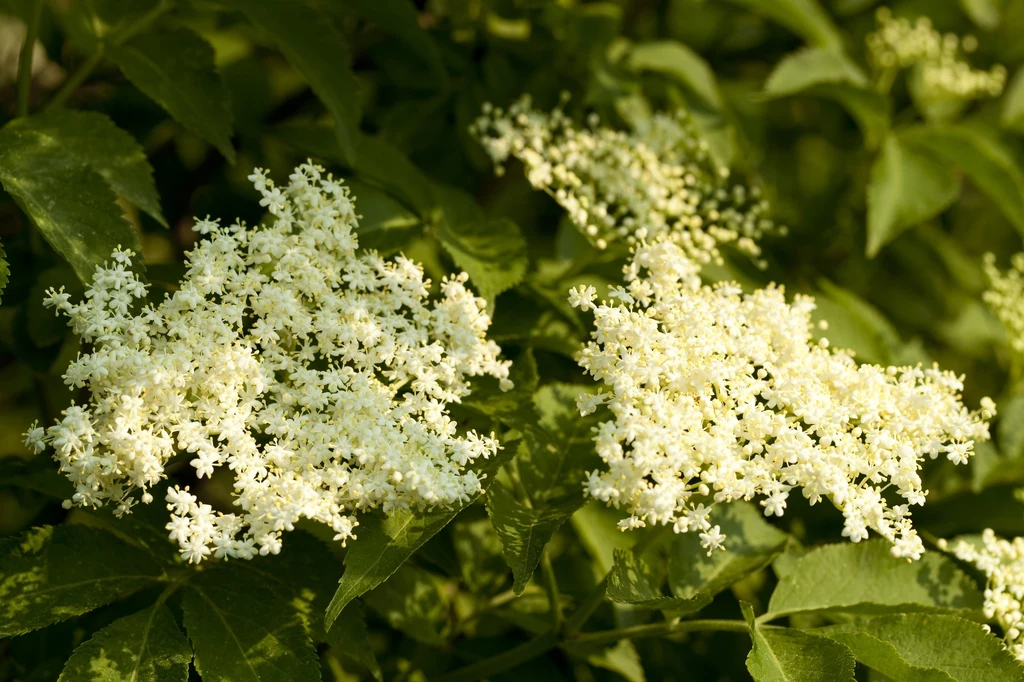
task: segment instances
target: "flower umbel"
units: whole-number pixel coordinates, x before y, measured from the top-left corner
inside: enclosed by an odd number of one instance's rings
[[[984,614],[986,618],[995,619],[1003,631],[1004,645],[1019,660],[1024,661],[1024,562],[1024,538],[1018,537],[1009,540],[999,539],[991,529],[984,529],[980,543],[959,540],[954,548],[954,553],[959,559],[972,563],[987,576],[985,593]]]
[[[387,261],[373,251],[357,252],[355,207],[346,187],[315,165],[304,164],[279,188],[259,169],[250,176],[273,220],[260,227],[200,220],[195,229],[206,236],[187,257],[187,272],[177,292],[135,314],[132,309],[148,290],[131,270],[132,252],[119,250],[97,272],[83,302],[73,304],[63,292],[50,291],[48,303],[69,317],[75,330],[93,348],[70,365],[64,378],[71,387],[89,389],[89,404],[71,406],[55,426],[31,429],[26,440],[39,451],[48,446],[77,491],[67,504],[94,506],[116,503],[119,514],[129,510],[137,490],[145,503],[153,499],[148,489],[165,477],[165,465],[179,452],[187,453],[199,479],[230,470],[236,511],[224,514],[201,502],[189,489],[172,486],[167,494],[170,536],[194,563],[210,555],[243,558],[280,551],[283,533],[304,517],[330,525],[341,542],[354,538],[355,511],[434,506],[467,500],[481,489],[471,463],[494,454],[500,445],[492,436],[459,433],[446,408],[470,393],[468,377],[491,375],[508,388],[509,362],[500,360],[498,346],[484,337],[490,323],[485,302],[467,289],[465,273],[443,279],[437,301],[428,300],[429,283],[418,264],[402,256]]]
[[[919,68],[924,88],[932,95],[968,99],[996,97],[1002,93],[1006,79],[1006,67],[997,64],[987,71],[973,68],[961,55],[972,52],[979,46],[975,36],[960,37],[951,33],[943,35],[935,29],[928,17],[919,17],[913,22],[903,18],[894,18],[890,9],[884,7],[877,10],[878,30],[868,35],[866,40],[871,60],[876,68],[893,69]]]
[[[560,107],[548,113],[534,109],[528,95],[515,103],[507,111],[487,105],[471,129],[501,172],[510,156],[522,161],[530,185],[551,194],[566,211],[574,224],[600,249],[615,241],[630,243],[666,235],[681,245],[691,259],[701,263],[720,259],[718,245],[728,243],[754,258],[762,253],[755,240],[776,228],[767,216],[768,206],[759,188],[729,182],[729,169],[716,166],[711,159],[707,142],[700,137],[685,110],[652,116],[646,130],[626,132],[600,126],[596,115],[590,116],[588,127],[578,128]]]
[[[967,411],[961,401],[962,378],[935,368],[858,365],[849,352],[829,350],[826,340],[815,342],[810,334],[813,299],[801,295],[788,303],[781,287],[772,286],[745,295],[736,284],[701,285],[697,267],[678,244],[663,242],[639,245],[625,271],[625,286],[611,290],[614,301],[595,304],[592,293],[576,290],[571,300],[581,309],[594,311],[593,339],[579,355],[579,364],[605,387],[603,394],[581,398],[581,412],[590,412],[605,403],[612,416],[596,429],[595,446],[608,468],[591,473],[585,485],[590,496],[631,513],[621,527],[672,523],[676,532],[698,531],[705,548],[712,549],[722,544],[704,503],[759,498],[766,515],[783,515],[791,490],[799,488],[812,505],[827,497],[846,517],[843,534],[855,542],[868,538],[869,528],[893,543],[892,554],[916,560],[924,548],[911,522],[909,507],[926,501],[919,472],[922,458],[943,455],[957,464],[966,462],[975,440],[989,438],[987,419],[994,414],[994,404],[986,398],[978,412]]]

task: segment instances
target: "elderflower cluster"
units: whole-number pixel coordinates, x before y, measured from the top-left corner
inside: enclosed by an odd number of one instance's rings
[[[1018,353],[1024,354],[1024,253],[1019,253],[1012,256],[1010,268],[1005,273],[996,266],[994,254],[986,254],[984,261],[984,268],[989,281],[989,288],[983,293],[983,299],[989,306],[1003,324],[1008,334],[1012,348]]]
[[[986,529],[981,536],[981,545],[960,540],[952,551],[960,559],[973,564],[986,575],[987,581],[984,597],[984,616],[989,619],[995,619],[1002,630],[1006,648],[1019,660],[1024,661],[1024,538],[1018,537],[1008,541],[997,537],[991,529]]]
[[[75,330],[92,349],[69,365],[65,383],[89,390],[89,404],[69,407],[54,426],[32,429],[26,439],[39,452],[49,445],[76,491],[67,506],[116,504],[118,513],[129,511],[138,490],[146,504],[172,458],[184,454],[199,479],[221,473],[234,476],[234,512],[216,511],[185,488],[172,486],[165,497],[172,515],[167,528],[187,560],[197,562],[208,556],[246,558],[280,551],[282,534],[303,517],[330,525],[341,543],[353,538],[358,510],[443,506],[467,500],[481,489],[479,477],[469,466],[500,448],[493,436],[458,433],[446,407],[470,393],[469,376],[493,375],[508,390],[509,363],[499,359],[499,346],[484,337],[490,323],[485,301],[467,290],[465,273],[442,279],[439,299],[431,303],[422,266],[402,256],[387,261],[373,251],[358,252],[355,206],[347,188],[314,164],[297,167],[286,187],[278,187],[259,169],[250,176],[273,220],[259,227],[200,220],[195,229],[206,236],[187,257],[187,272],[176,293],[133,313],[148,289],[130,269],[133,253],[119,249],[97,272],[83,302],[73,304],[66,293],[51,290],[47,303],[69,317]]]
[[[578,128],[560,106],[549,113],[534,109],[527,95],[505,110],[487,104],[471,128],[496,165],[498,174],[511,156],[523,163],[529,184],[550,194],[567,212],[573,223],[600,249],[619,239],[628,243],[665,236],[679,243],[691,259],[700,263],[720,260],[718,245],[729,243],[755,259],[761,252],[756,240],[775,228],[759,188],[729,182],[729,170],[712,163],[707,142],[700,137],[686,111],[654,115],[645,131],[624,132],[601,126],[596,114],[591,116],[586,127]]]
[[[998,96],[1003,91],[1007,74],[1005,67],[997,64],[989,71],[972,68],[962,55],[972,53],[979,43],[973,35],[962,38],[950,33],[944,35],[934,29],[929,17],[919,17],[913,22],[903,18],[895,18],[890,9],[882,7],[877,12],[878,30],[868,35],[866,40],[872,63],[880,69],[903,69],[916,66],[921,68],[922,81],[926,91],[938,96],[951,96],[963,99],[973,99]]]
[[[610,302],[595,303],[594,287],[579,287],[570,292],[570,304],[594,314],[592,339],[578,357],[579,364],[605,387],[602,393],[581,396],[578,407],[585,415],[606,404],[612,416],[596,428],[595,445],[607,468],[590,473],[585,485],[590,497],[630,512],[620,528],[671,523],[677,533],[699,530],[702,545],[710,551],[723,545],[721,529],[710,522],[708,503],[758,498],[767,516],[783,514],[791,491],[798,486],[812,505],[827,497],[845,516],[844,536],[855,542],[866,539],[870,528],[891,542],[893,555],[916,560],[924,549],[911,521],[910,506],[923,504],[927,495],[918,472],[923,458],[943,455],[958,465],[968,461],[974,440],[989,438],[987,420],[996,406],[987,397],[978,412],[967,411],[961,401],[962,378],[935,368],[858,365],[849,352],[829,350],[825,339],[815,343],[811,334],[812,298],[798,296],[789,304],[781,287],[772,286],[744,295],[736,284],[701,285],[697,266],[676,243],[641,244],[624,270],[626,286],[611,289]]]

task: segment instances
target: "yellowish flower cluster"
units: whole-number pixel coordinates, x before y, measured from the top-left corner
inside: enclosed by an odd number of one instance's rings
[[[596,428],[595,445],[607,468],[590,473],[586,485],[590,496],[630,513],[621,528],[672,523],[676,532],[698,531],[708,551],[723,545],[721,529],[711,524],[707,503],[759,498],[766,515],[782,515],[795,487],[813,504],[828,498],[845,516],[844,536],[855,542],[868,538],[870,528],[891,542],[894,556],[917,559],[924,548],[911,522],[910,506],[924,504],[927,495],[918,472],[923,458],[942,455],[958,465],[968,461],[975,440],[989,438],[988,420],[996,406],[986,397],[976,413],[961,404],[962,378],[936,368],[858,365],[849,352],[829,350],[827,340],[814,341],[811,332],[812,299],[800,296],[788,303],[781,287],[773,286],[745,295],[736,284],[701,285],[697,266],[679,245],[668,241],[639,245],[625,271],[625,286],[612,289],[609,302],[596,303],[594,287],[578,287],[570,293],[570,304],[594,314],[592,338],[577,360],[606,390],[581,396],[578,407],[585,415],[606,404],[612,417]],[[889,502],[898,495],[904,504]]]
[[[907,19],[894,17],[890,9],[882,7],[877,12],[878,30],[867,36],[867,44],[872,62],[880,69],[904,69],[919,66],[924,87],[928,93],[939,96],[973,99],[998,96],[1004,89],[1007,73],[1005,67],[999,64],[987,71],[972,68],[962,55],[972,53],[977,47],[977,38],[968,35],[962,39],[951,33],[943,35],[933,28],[930,18],[922,16],[912,22]]]
[[[1024,253],[1019,253],[1012,256],[1010,268],[1005,273],[996,266],[994,254],[986,254],[984,261],[984,268],[989,281],[989,288],[983,293],[983,298],[1004,325],[1012,347],[1018,353],[1024,355]]]
[[[716,166],[711,159],[707,142],[700,137],[685,111],[653,116],[647,130],[627,132],[601,126],[597,116],[591,116],[587,127],[578,127],[560,107],[548,113],[534,109],[527,95],[506,110],[486,105],[471,130],[492,158],[500,174],[510,157],[523,163],[530,185],[550,194],[564,208],[575,225],[600,249],[619,239],[628,243],[665,236],[677,242],[692,260],[701,263],[720,260],[719,245],[728,243],[754,258],[762,253],[756,240],[776,227],[767,216],[768,206],[759,188],[729,182],[729,169]]]
[[[218,511],[178,485],[168,489],[169,531],[187,560],[197,562],[208,556],[246,558],[280,551],[282,534],[304,517],[328,524],[342,543],[355,537],[355,511],[438,506],[467,500],[481,489],[472,462],[493,455],[500,446],[492,436],[459,433],[446,408],[470,393],[469,376],[492,375],[508,390],[509,362],[499,360],[499,347],[484,337],[490,324],[485,301],[467,289],[465,273],[443,279],[438,301],[428,299],[429,282],[418,264],[400,255],[390,262],[372,251],[358,253],[356,210],[347,188],[314,164],[297,167],[286,187],[280,189],[259,169],[250,177],[274,220],[262,227],[199,221],[195,228],[206,236],[187,257],[187,272],[178,290],[158,304],[138,308],[148,289],[131,270],[132,252],[116,250],[111,263],[99,268],[83,302],[73,304],[65,292],[50,291],[48,303],[67,316],[91,350],[71,363],[64,378],[69,386],[89,389],[89,404],[69,407],[54,426],[32,428],[25,440],[39,452],[49,447],[76,490],[66,505],[117,505],[118,514],[129,510],[139,492],[144,503],[152,502],[151,488],[164,478],[166,464],[179,454],[185,454],[199,479],[221,473],[234,476],[234,513]]]
[[[1024,538],[1018,537],[1008,541],[997,537],[991,529],[986,529],[982,535],[980,543],[959,540],[953,551],[959,559],[973,564],[986,575],[987,581],[985,592],[984,613],[986,618],[996,620],[1002,630],[1005,647],[1019,660],[1024,661]]]

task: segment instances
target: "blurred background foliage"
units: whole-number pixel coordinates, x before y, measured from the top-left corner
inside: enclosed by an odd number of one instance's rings
[[[433,280],[464,267],[493,309],[493,334],[511,358],[535,358],[534,401],[541,415],[556,413],[566,384],[583,382],[572,357],[587,329],[564,301],[569,285],[617,281],[622,254],[595,251],[567,222],[550,196],[534,192],[515,167],[499,178],[467,129],[486,101],[503,107],[527,92],[542,109],[570,92],[569,111],[580,118],[593,111],[613,126],[635,125],[653,111],[685,106],[693,115],[718,160],[764,188],[789,235],[765,239],[766,270],[733,253],[707,277],[737,280],[749,289],[774,281],[816,297],[833,345],[855,349],[860,360],[891,365],[934,361],[967,376],[966,403],[990,394],[1001,408],[992,444],[981,444],[969,468],[929,462],[924,475],[931,494],[917,524],[936,538],[991,527],[1003,535],[1024,535],[1024,507],[1016,490],[1024,479],[1024,399],[1018,395],[1022,366],[980,295],[986,286],[981,257],[992,251],[1002,263],[1020,249],[1024,224],[1024,0],[907,0],[890,4],[896,17],[930,16],[937,29],[978,38],[972,65],[1004,65],[1010,78],[1002,96],[936,104],[905,73],[881,88],[865,46],[878,3],[868,0],[692,0],[597,2],[562,0],[280,0],[52,0],[0,1],[0,123],[17,116],[17,59],[27,22],[40,11],[28,105],[33,113],[50,104],[104,115],[140,145],[151,168],[160,205],[149,213],[121,198],[156,296],[176,286],[195,215],[259,221],[262,212],[246,176],[258,165],[280,180],[309,156],[350,180],[362,214],[361,243],[422,261]],[[509,648],[543,629],[550,604],[542,587],[531,581],[517,599],[499,538],[482,503],[461,512],[386,582],[363,597],[366,645],[318,647],[324,679],[355,680],[376,671],[386,680],[422,680]],[[105,514],[63,510],[64,485],[47,456],[32,457],[20,441],[31,421],[50,422],[72,399],[60,376],[79,346],[75,337],[40,301],[47,287],[63,285],[78,296],[84,284],[6,193],[0,196],[0,239],[11,270],[0,308],[0,534],[11,537],[35,525],[72,521],[109,526]],[[747,637],[723,631],[627,642],[594,652],[561,648],[492,679],[588,680],[746,680]],[[613,512],[577,501],[578,481],[559,481],[568,513],[555,525],[547,552],[567,605],[580,603],[637,536],[616,533]],[[43,630],[0,641],[0,679],[55,680],[76,645],[145,602],[144,594]],[[780,523],[791,549],[839,537],[840,515],[794,498]],[[749,570],[705,605],[702,616],[736,618],[740,598],[763,612],[780,569]],[[602,604],[594,618],[607,629],[647,623],[651,612],[626,604]],[[891,157],[901,145],[931,160],[932,172],[948,176],[937,190]],[[324,563],[308,567],[332,585],[342,571],[339,556],[321,548]],[[226,483],[217,479],[200,486],[207,499],[228,504]],[[459,424],[489,426],[492,415],[467,408]],[[778,532],[756,518],[758,539]]]

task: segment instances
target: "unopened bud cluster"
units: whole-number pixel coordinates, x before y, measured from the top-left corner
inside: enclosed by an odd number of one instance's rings
[[[983,295],[983,299],[1004,325],[1012,348],[1019,354],[1024,355],[1024,253],[1018,253],[1011,258],[1011,267],[1004,272],[996,266],[994,254],[985,254],[984,267],[990,285]]]
[[[1002,630],[1006,648],[1019,660],[1024,661],[1024,538],[1018,537],[1008,540],[998,538],[991,529],[986,529],[982,534],[980,543],[959,540],[953,550],[958,559],[974,564],[988,578],[984,595],[984,614],[986,618],[995,620]]]
[[[904,69],[919,66],[925,91],[934,96],[973,99],[998,96],[1004,89],[1007,73],[1003,65],[995,65],[989,70],[974,69],[962,56],[971,53],[977,48],[978,42],[974,36],[959,37],[952,33],[942,34],[935,29],[928,17],[919,17],[913,22],[904,18],[895,18],[890,9],[882,7],[877,11],[878,29],[866,38],[872,63],[879,69]]]
[[[83,302],[72,303],[64,291],[50,291],[48,304],[67,316],[90,350],[70,364],[64,379],[70,387],[88,390],[88,404],[69,407],[53,427],[34,427],[25,438],[39,453],[49,446],[76,491],[66,505],[115,505],[118,513],[128,512],[138,495],[147,504],[173,458],[184,457],[200,479],[218,474],[233,477],[234,512],[215,510],[186,488],[172,486],[165,497],[172,515],[167,528],[186,559],[195,563],[208,556],[246,558],[280,551],[283,533],[304,517],[328,524],[342,543],[355,537],[355,513],[365,510],[439,506],[468,500],[481,489],[472,462],[496,454],[497,440],[471,432],[460,435],[446,408],[470,392],[468,377],[490,374],[508,389],[509,362],[499,360],[499,347],[484,337],[490,323],[485,302],[467,289],[465,273],[443,279],[437,301],[430,300],[422,266],[402,256],[387,261],[373,251],[357,252],[357,214],[347,188],[315,165],[297,167],[286,187],[277,188],[262,170],[250,176],[273,220],[259,227],[200,220],[195,229],[207,236],[188,254],[186,275],[175,293],[136,311],[148,290],[131,268],[133,253],[119,249],[97,272]]]
[[[625,286],[613,288],[608,301],[597,304],[594,287],[578,287],[570,293],[570,304],[594,314],[594,332],[577,360],[606,390],[581,396],[579,406],[584,415],[605,404],[612,417],[597,428],[594,442],[607,468],[590,473],[585,486],[592,497],[629,513],[621,528],[670,523],[676,532],[699,531],[702,545],[710,551],[724,544],[721,529],[711,523],[707,504],[759,498],[766,515],[783,515],[790,493],[798,487],[812,505],[827,498],[845,515],[844,536],[855,542],[866,539],[871,529],[891,542],[893,555],[916,560],[924,548],[911,522],[910,506],[924,504],[927,495],[918,472],[923,459],[943,456],[957,465],[967,462],[976,440],[990,437],[987,422],[996,409],[987,397],[975,413],[961,402],[962,378],[937,368],[858,365],[849,352],[830,350],[826,340],[814,341],[811,331],[812,298],[800,296],[788,303],[781,287],[772,286],[745,295],[736,284],[701,285],[699,267],[677,243],[639,244],[625,270]]]
[[[699,263],[720,260],[719,244],[730,244],[754,258],[762,253],[756,240],[775,229],[760,189],[729,181],[729,168],[717,166],[711,159],[707,142],[700,137],[686,111],[654,115],[644,131],[625,132],[601,125],[596,115],[590,116],[587,127],[580,127],[559,107],[548,113],[534,109],[527,95],[505,110],[487,105],[470,130],[492,158],[500,174],[510,157],[520,160],[531,185],[550,194],[565,209],[573,223],[600,249],[615,240],[632,244],[641,239],[670,238],[681,246],[689,258]]]

